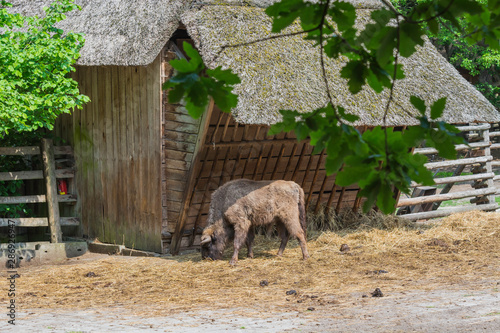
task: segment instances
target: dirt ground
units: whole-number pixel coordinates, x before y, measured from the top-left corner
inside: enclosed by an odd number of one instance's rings
[[[0,316],[0,332],[217,332],[221,331],[268,332],[500,332],[500,213],[474,213],[459,214],[444,221],[437,227],[378,229],[362,229],[344,233],[327,232],[310,237],[308,242],[311,259],[302,261],[297,241],[290,243],[283,257],[275,257],[279,241],[261,236],[256,239],[255,259],[246,259],[243,252],[236,267],[228,266],[229,248],[224,261],[202,261],[198,252],[174,257],[144,258],[88,254],[59,264],[19,268],[16,283],[16,326],[9,325],[7,315]],[[0,296],[0,303],[5,312],[9,300],[5,291]],[[352,248],[345,253],[338,250],[343,242]],[[383,297],[372,297],[376,288],[380,288]],[[1,290],[8,290],[2,271]]]
[[[277,307],[261,309],[254,303],[245,308],[234,308],[213,310],[203,309],[179,313],[166,310],[163,316],[142,316],[135,313],[133,308],[126,309],[119,307],[70,310],[60,309],[22,309],[17,320],[17,327],[9,327],[5,322],[0,325],[2,332],[183,332],[218,332],[222,331],[261,332],[445,332],[500,332],[500,295],[495,283],[486,282],[473,286],[460,286],[458,291],[451,288],[428,291],[422,290],[414,290],[406,292],[392,292],[388,289],[382,298],[367,297],[357,294],[334,297],[337,303],[320,306],[302,306],[298,304],[284,309]],[[137,310],[141,312],[148,306],[146,301],[141,305],[137,305]]]

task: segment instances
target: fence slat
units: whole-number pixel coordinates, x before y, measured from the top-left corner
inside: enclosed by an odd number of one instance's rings
[[[44,227],[48,226],[48,218],[42,217],[35,218],[0,218],[0,227],[4,227],[9,226],[9,221],[14,222],[16,227]],[[77,226],[80,224],[80,220],[75,217],[61,217],[60,220],[60,226]]]
[[[8,196],[0,197],[0,204],[12,204],[33,203],[46,203],[46,195],[32,195],[30,196]],[[77,196],[69,194],[69,195],[57,195],[58,202],[63,203],[77,202]]]
[[[491,145],[493,147],[495,145],[492,145],[489,142],[478,142],[476,143],[470,143],[469,145],[465,144],[455,145],[455,149],[458,151],[466,150],[470,149],[479,148],[483,148],[488,147]],[[438,153],[437,149],[430,147],[428,148],[418,148],[414,149],[414,153],[417,153],[425,155],[430,154],[434,154]]]
[[[496,210],[499,206],[495,203],[494,204],[478,205],[473,205],[456,207],[426,212],[412,213],[414,214],[399,215],[399,217],[414,221],[422,219],[427,219],[443,217],[451,215],[451,214],[471,211],[480,210],[485,211],[489,211]]]
[[[500,143],[494,143],[496,144],[492,144],[490,147],[490,149],[500,149]]]
[[[43,171],[39,170],[35,171],[27,171],[5,172],[0,172],[0,181],[24,180],[35,179],[43,179]],[[74,169],[56,169],[56,178],[74,178]]]
[[[36,155],[40,154],[40,148],[36,146],[28,146],[24,147],[0,147],[0,155],[22,155],[20,156],[29,155]]]
[[[480,173],[482,174],[477,174],[451,177],[435,178],[434,181],[436,185],[445,184],[449,184],[458,182],[462,182],[481,179],[483,180],[486,179],[491,179],[491,178],[495,179],[495,174],[493,173]],[[410,186],[413,187],[421,186],[422,185],[415,182],[412,182]]]
[[[25,146],[23,147],[0,147],[0,155],[22,155],[20,156],[29,155],[40,155],[40,148],[36,146]],[[54,155],[72,155],[73,153],[71,146],[54,146]]]
[[[491,128],[491,126],[489,123],[486,123],[482,124],[466,126],[457,126],[458,129],[463,132],[468,131],[475,131],[486,130]]]
[[[441,201],[459,199],[470,197],[482,196],[496,193],[496,188],[484,188],[486,189],[473,190],[467,191],[455,192],[443,194],[438,194],[429,196],[415,197],[417,198],[400,199],[396,207],[415,205],[433,202],[437,202]]]
[[[465,165],[477,163],[484,163],[492,160],[494,158],[491,156],[481,156],[483,157],[471,158],[467,158],[456,160],[450,160],[438,162],[432,162],[424,164],[424,166],[428,169],[433,169],[452,166]]]

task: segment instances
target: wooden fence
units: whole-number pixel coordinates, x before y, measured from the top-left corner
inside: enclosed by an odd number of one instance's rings
[[[491,138],[500,136],[500,131],[490,131],[491,124],[478,124],[458,127],[463,133],[468,143],[455,146],[461,157],[455,160],[449,160],[430,162],[425,165],[429,170],[453,170],[453,174],[449,176],[434,178],[436,185],[445,185],[438,194],[434,194],[400,199],[396,207],[406,207],[409,212],[400,216],[413,221],[447,216],[454,213],[476,210],[490,211],[498,208],[495,198],[497,191],[493,181],[500,179],[493,171],[493,165],[500,165],[500,163],[494,161],[490,150],[500,149],[500,143],[491,143]],[[470,205],[459,206],[437,210],[443,201],[461,199],[470,198]],[[455,192],[449,192],[454,184],[464,182],[470,184],[471,189]],[[438,154],[436,148],[418,148],[413,152],[428,155]],[[426,211],[419,211],[418,207],[422,207],[425,203],[430,208]],[[421,186],[413,181],[411,187],[416,188]]]
[[[73,194],[58,195],[57,184],[56,179],[70,179],[74,178],[74,168],[56,169],[56,164],[55,155],[73,155],[72,147],[66,146],[53,146],[52,140],[48,139],[42,139],[42,143],[40,147],[33,146],[27,147],[0,147],[0,155],[16,155],[20,156],[33,155],[42,155],[43,166],[43,170],[6,172],[0,172],[0,181],[28,180],[45,179],[46,195],[4,196],[0,197],[0,204],[47,203],[48,213],[48,217],[10,218],[0,218],[0,227],[8,226],[9,221],[13,221],[17,227],[33,227],[50,226],[51,242],[57,243],[62,241],[62,237],[61,226],[77,226],[81,223],[77,217],[60,217],[59,203],[77,203],[77,196]]]
[[[489,133],[491,141],[493,142],[490,148],[492,151],[492,155],[494,150],[495,153],[496,151],[496,153],[493,158],[491,165],[492,165],[493,171],[496,171],[493,180],[496,181],[500,181],[500,175],[497,174],[500,173],[500,123],[499,123],[492,125],[492,128],[490,129],[490,133]],[[500,187],[497,187],[497,190],[496,195],[499,196],[500,194]]]

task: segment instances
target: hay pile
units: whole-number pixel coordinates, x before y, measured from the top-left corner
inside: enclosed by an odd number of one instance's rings
[[[410,289],[429,289],[446,286],[450,288],[495,286],[500,280],[500,213],[473,212],[455,215],[443,220],[436,226],[373,228],[365,224],[352,231],[310,233],[308,245],[311,258],[302,262],[300,249],[296,241],[291,241],[281,259],[275,256],[280,240],[257,236],[254,259],[245,259],[246,251],[240,251],[240,262],[233,268],[228,263],[232,250],[227,248],[225,261],[201,261],[199,253],[175,257],[155,258],[107,256],[93,260],[73,260],[68,264],[23,268],[18,271],[21,276],[17,281],[17,303],[23,308],[48,307],[52,308],[129,306],[133,308],[145,303],[144,313],[163,314],[173,311],[201,308],[222,308],[255,307],[266,310],[279,307],[282,312],[288,307],[314,302],[332,303],[346,295],[366,294],[378,287],[385,293]],[[343,243],[351,249],[345,252],[338,251]],[[297,291],[297,295],[285,295],[291,289]]]

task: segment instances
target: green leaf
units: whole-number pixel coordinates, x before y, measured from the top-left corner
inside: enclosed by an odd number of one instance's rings
[[[169,62],[169,63],[173,68],[179,72],[184,73],[190,73],[196,70],[196,66],[192,63],[185,59],[174,59]]]
[[[406,143],[407,145],[411,147],[415,147],[419,145],[425,138],[425,134],[426,132],[422,127],[418,126],[411,126],[406,129],[403,134],[403,139]]]
[[[437,19],[434,19],[427,22],[429,29],[430,30],[432,34],[438,34],[439,30],[439,24]]]
[[[197,105],[195,104],[190,101],[189,100],[186,104],[186,108],[188,111],[188,113],[192,118],[197,119],[201,117],[206,108],[206,105],[201,105],[203,106]]]
[[[400,45],[399,50],[400,54],[404,57],[410,57],[416,50],[416,45],[423,45],[424,42],[423,37],[424,33],[420,25],[414,24],[409,23],[404,20],[400,25],[400,39],[399,41]]]
[[[424,116],[425,116],[426,106],[424,101],[418,97],[413,95],[410,97],[410,101],[413,106]]]
[[[266,8],[265,13],[273,19],[272,32],[279,32],[292,24],[299,16],[301,10],[303,10],[306,5],[300,0],[282,0]]]
[[[210,69],[206,69],[206,73],[216,79],[216,80],[224,82],[224,83],[229,85],[233,85],[241,83],[241,81],[238,75],[234,74],[231,69],[224,70],[223,71],[221,66],[220,66],[212,70]]]
[[[396,201],[394,198],[394,192],[392,187],[391,185],[386,183],[382,183],[380,187],[380,190],[377,199],[377,205],[383,213],[388,214],[392,213],[395,209]]]
[[[171,89],[168,93],[168,102],[172,104],[174,104],[179,103],[182,99],[184,95],[185,91],[184,87],[181,85],[177,85]]]
[[[348,79],[348,83],[350,92],[354,94],[358,93],[362,88],[365,82],[365,79],[367,75],[367,69],[365,65],[362,61],[349,61],[343,68],[341,71],[341,77]]]
[[[445,97],[443,97],[434,102],[432,106],[431,107],[431,119],[436,119],[442,116],[444,110],[446,105],[446,102],[447,98]]]
[[[345,168],[338,173],[335,180],[337,185],[344,187],[357,183],[368,175],[370,171],[370,167],[360,166],[357,167],[351,166]]]
[[[190,57],[190,61],[189,61],[192,67],[196,69],[200,66],[204,67],[202,58],[201,57],[196,49],[189,43],[185,41],[183,43],[183,47],[185,53]]]
[[[392,27],[386,27],[386,28],[379,30],[375,35],[370,44],[370,48],[374,49],[376,55],[377,61],[381,67],[384,67],[386,64],[391,63],[394,58],[394,50],[397,46],[397,42],[398,32],[396,28]]]
[[[358,120],[359,120],[359,116],[352,114],[350,114],[346,113],[344,108],[340,106],[337,109],[341,117],[348,122],[350,122],[352,123]]]

